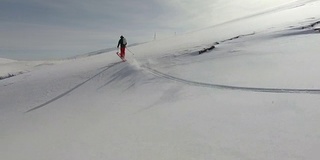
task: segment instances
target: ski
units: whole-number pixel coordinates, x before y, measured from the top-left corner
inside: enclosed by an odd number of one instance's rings
[[[127,61],[126,60],[126,59],[121,57],[119,52],[116,52],[116,53],[123,62]]]

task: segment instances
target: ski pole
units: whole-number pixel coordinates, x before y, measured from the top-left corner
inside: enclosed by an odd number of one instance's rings
[[[134,55],[134,53],[127,48],[128,51]]]

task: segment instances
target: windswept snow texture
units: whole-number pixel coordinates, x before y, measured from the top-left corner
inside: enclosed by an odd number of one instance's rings
[[[28,72],[0,81],[0,151],[1,159],[8,160],[128,160],[235,160],[315,160],[319,159],[320,137],[320,85],[319,64],[320,54],[320,35],[318,31],[320,18],[320,1],[293,1],[274,9],[265,11],[237,20],[161,41],[155,41],[128,48],[133,54],[127,52],[127,62],[122,62],[114,51],[60,62],[37,62]],[[0,60],[0,67],[26,63],[26,62]],[[214,49],[199,55],[197,51],[211,46],[219,42]]]

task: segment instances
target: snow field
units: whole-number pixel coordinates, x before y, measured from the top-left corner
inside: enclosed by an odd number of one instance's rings
[[[314,30],[318,25],[302,29],[303,26],[307,26],[320,20],[319,1],[294,1],[295,6],[290,3],[277,9],[259,12],[253,16],[165,40],[156,41],[129,48],[135,55],[126,52],[128,61],[124,63],[112,52],[76,59],[53,65],[40,66],[26,73],[0,81],[0,154],[3,159],[9,160],[24,159],[28,160],[43,159],[49,160],[62,159],[74,160],[101,159],[134,159],[185,160],[204,159],[252,159],[267,160],[318,159],[318,148],[320,148],[319,109],[319,93],[300,92],[296,93],[285,92],[279,93],[258,91],[236,90],[228,88],[211,87],[196,85],[200,83],[228,85],[244,87],[300,89],[320,89],[318,72],[319,46],[320,34]],[[214,50],[198,55],[197,51],[216,42],[221,42]],[[17,62],[1,63],[6,65]]]

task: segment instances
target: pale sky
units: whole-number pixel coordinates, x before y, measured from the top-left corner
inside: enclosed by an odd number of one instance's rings
[[[0,57],[7,58],[26,59],[27,56],[42,58],[58,56],[66,57],[78,54],[82,54],[97,50],[116,46],[120,35],[124,35],[129,43],[152,41],[155,31],[158,39],[195,30],[200,29],[245,15],[253,10],[269,7],[271,0],[267,1],[243,0],[238,3],[232,3],[237,0],[132,0],[0,0]],[[283,2],[288,0],[277,0]]]

